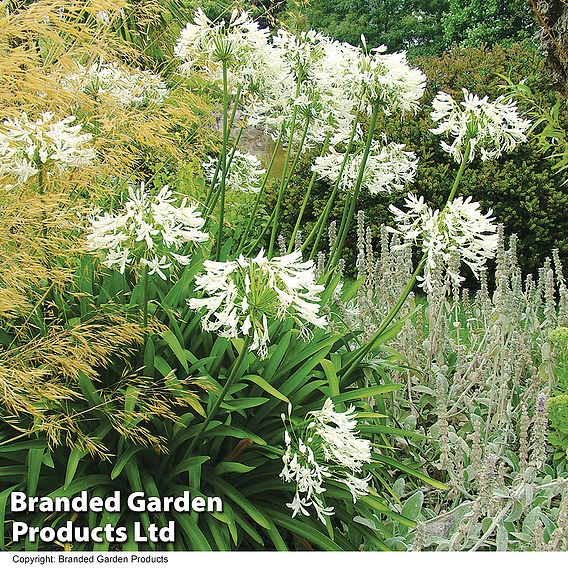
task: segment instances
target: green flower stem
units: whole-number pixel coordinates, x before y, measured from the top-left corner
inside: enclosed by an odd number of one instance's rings
[[[353,193],[350,199],[346,201],[342,223],[339,230],[338,239],[333,252],[330,256],[330,260],[327,269],[330,270],[336,266],[342,252],[348,233],[364,178],[365,170],[373,139],[381,106],[375,104],[371,118],[368,134],[359,172]]]
[[[293,144],[298,112],[298,107],[294,104],[291,121],[290,129],[290,133],[288,141],[288,147],[286,152],[280,187],[275,208],[274,220],[272,222],[272,228],[268,251],[268,258],[271,258],[276,240],[277,232],[279,223],[281,206],[286,190],[286,184],[288,177],[288,171]],[[302,82],[301,77],[298,77],[296,88],[295,100],[298,97]],[[298,155],[301,153],[303,141],[297,149]]]
[[[222,169],[221,173],[220,190],[220,205],[219,222],[216,249],[216,260],[220,261],[223,235],[224,214],[225,204],[225,192],[226,180],[228,171],[227,152],[229,132],[228,115],[229,98],[228,87],[228,71],[227,62],[223,60],[223,144],[221,158]]]
[[[447,200],[446,205],[454,199],[461,180],[464,172],[467,166],[471,152],[471,145],[468,140],[468,142],[465,148],[464,153],[460,167],[455,179],[449,196]]]
[[[259,235],[252,245],[248,249],[248,255],[257,248],[267,232],[269,228],[275,217],[275,209],[273,209],[268,221],[261,230]]]
[[[217,183],[219,173],[221,170],[222,160],[222,156],[217,162],[217,165],[209,187],[208,193],[204,203],[206,207],[209,205],[215,191]],[[236,93],[234,102],[228,127],[228,133],[230,133],[233,127],[235,119],[236,114],[240,100],[241,92],[242,88],[239,86]],[[238,145],[238,141],[242,132],[242,127],[238,137],[235,143],[235,147]],[[211,209],[215,208],[213,206]]]
[[[342,379],[347,379],[352,373],[356,367],[370,351],[375,343],[386,330],[398,314],[406,301],[423,269],[427,259],[427,255],[423,254],[422,258],[413,273],[407,285],[399,298],[368,343],[364,346],[354,358],[342,375]],[[468,144],[465,149],[463,158],[444,208],[454,199],[461,180],[468,163],[472,145]]]
[[[148,320],[149,288],[149,283],[148,266],[144,265],[142,276],[143,301],[143,326],[145,330],[148,325]]]
[[[198,432],[190,444],[188,452],[190,454],[207,428],[210,423],[216,415],[219,408],[223,402],[237,375],[247,354],[250,343],[250,337],[246,337],[242,348],[237,359],[233,364],[228,378],[224,387]]]
[[[293,138],[295,130],[295,126],[297,111],[297,107],[295,107],[293,113],[291,130],[290,131],[290,137],[285,157],[284,167],[277,199],[274,211],[275,211],[274,219],[272,223],[271,237],[270,239],[268,251],[268,257],[271,258],[276,240],[276,237],[279,223],[281,206],[283,201],[286,189],[286,181],[288,177],[288,171],[290,160],[293,143]],[[297,152],[301,152],[299,148]]]
[[[242,126],[239,130],[230,154],[227,161],[227,171],[229,171],[234,158],[234,156],[244,129]],[[209,205],[207,212],[208,216],[206,223],[207,224],[210,219],[210,215],[214,210],[216,206],[219,199],[220,193],[220,187],[213,195],[213,201]]]
[[[309,259],[313,259],[317,253],[318,247],[322,237],[330,214],[337,195],[342,177],[349,158],[352,144],[356,134],[360,116],[360,111],[358,110],[354,120],[353,128],[346,149],[343,161],[336,181],[333,188],[332,192],[324,209],[312,231],[303,244],[302,250],[305,250],[315,234],[316,239],[311,251]]]
[[[412,290],[416,282],[417,278],[421,273],[426,261],[426,255],[424,255],[414,271],[407,285],[396,303],[387,315],[377,330],[372,337],[353,359],[345,371],[341,370],[340,373],[343,380],[348,379],[357,366],[371,350],[375,343],[387,329],[399,312]]]
[[[303,200],[302,205],[291,236],[287,252],[291,253],[294,247],[297,234],[301,225],[306,208],[317,176],[315,170],[312,174],[308,187]],[[320,155],[322,157],[325,155],[329,147],[330,137],[329,131],[325,139]]]
[[[259,191],[256,196],[255,202],[251,214],[248,219],[247,224],[239,241],[238,252],[242,251],[245,245],[246,239],[252,227],[255,218],[268,180],[276,159],[276,157],[280,148],[280,144],[284,133],[283,127],[280,132],[273,151]]]

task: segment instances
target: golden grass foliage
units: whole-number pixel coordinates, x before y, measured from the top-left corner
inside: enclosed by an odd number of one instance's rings
[[[125,376],[115,385],[98,384],[97,370],[118,359],[127,359],[143,340],[145,330],[129,315],[110,305],[99,306],[89,298],[90,320],[75,324],[59,320],[61,308],[53,303],[73,296],[73,279],[83,247],[82,229],[87,211],[116,198],[117,182],[150,180],[161,167],[174,171],[197,160],[209,135],[198,130],[209,121],[207,107],[180,78],[169,77],[169,95],[164,104],[139,108],[117,104],[112,98],[64,90],[61,77],[77,69],[77,62],[86,67],[100,60],[133,68],[145,61],[144,50],[125,40],[117,31],[121,10],[132,10],[123,0],[66,1],[42,0],[20,8],[11,1],[0,19],[0,121],[25,112],[33,120],[43,112],[52,111],[59,120],[74,114],[90,134],[98,157],[92,165],[48,177],[42,189],[35,178],[12,189],[5,189],[0,178],[0,389],[0,414],[16,431],[42,432],[52,444],[66,443],[103,456],[106,449],[88,437],[82,418],[93,421],[92,412],[103,412],[120,433],[159,447],[159,441],[143,424],[151,415],[174,419],[173,406],[181,403],[199,408],[197,395],[182,402],[176,391],[146,379],[124,364]],[[160,12],[156,2],[137,4],[133,14],[142,28],[151,24]],[[97,394],[101,402],[96,409],[87,404],[79,388],[80,376],[97,382]],[[125,396],[134,397],[137,402],[129,411],[125,410]],[[96,17],[101,12],[108,12],[110,23]],[[81,417],[76,412],[84,404]]]

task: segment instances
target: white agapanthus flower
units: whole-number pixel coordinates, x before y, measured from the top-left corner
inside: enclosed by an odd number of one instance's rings
[[[46,175],[50,175],[54,168],[63,171],[88,165],[95,159],[95,151],[89,144],[93,135],[82,132],[83,125],[79,123],[75,124],[75,116],[70,116],[58,121],[52,112],[45,112],[35,121],[30,120],[26,114],[4,120],[0,128],[0,176],[5,176],[19,183],[23,183],[42,169]]]
[[[197,9],[193,22],[188,23],[182,31],[174,49],[175,55],[182,60],[181,71],[199,70],[204,72],[211,81],[218,82],[222,81],[223,64],[227,65],[229,87],[232,93],[240,86],[246,95],[252,92],[262,92],[264,83],[273,75],[272,80],[278,80],[278,67],[280,62],[274,60],[273,55],[268,46],[268,30],[259,28],[258,24],[252,20],[246,12],[233,11],[229,21],[212,22],[202,10]]]
[[[372,195],[383,193],[389,193],[403,189],[406,184],[414,180],[418,164],[418,159],[414,152],[406,151],[404,144],[390,143],[384,141],[373,141],[367,161],[363,178],[362,187]],[[319,179],[326,179],[333,183],[337,181],[346,155],[332,151],[324,157],[317,157],[312,168],[318,175]],[[340,182],[340,189],[347,191],[352,191],[356,184],[362,164],[363,153],[362,150],[349,156],[343,170]]]
[[[495,256],[497,248],[497,230],[491,210],[485,214],[481,211],[479,203],[472,201],[471,196],[466,199],[459,197],[450,202],[443,211],[434,210],[425,203],[424,198],[409,194],[405,202],[405,211],[391,205],[389,209],[394,215],[398,227],[389,230],[400,234],[404,246],[420,245],[427,257],[421,285],[428,290],[432,290],[432,271],[439,267],[445,270],[453,282],[459,284],[465,279],[451,268],[453,259],[458,258],[470,267],[474,275],[478,277],[487,260]]]
[[[273,139],[277,139],[282,131],[285,141],[297,145],[306,131],[304,147],[309,148],[322,143],[328,135],[332,144],[342,142],[350,136],[354,119],[355,101],[349,92],[350,86],[344,79],[351,65],[352,53],[356,48],[348,44],[337,42],[312,31],[295,35],[281,29],[275,36],[269,49],[275,53],[274,58],[283,62],[278,75],[268,84],[264,96],[253,101],[244,108],[250,125],[264,129]],[[292,126],[294,113],[296,116],[295,131],[292,141]]]
[[[136,69],[130,69],[113,62],[107,63],[100,61],[87,67],[77,64],[77,71],[60,78],[63,88],[71,92],[77,92],[81,91],[87,94],[95,96],[110,97],[118,106],[128,106],[141,107],[153,104],[161,105],[168,95],[168,89],[161,77],[146,70]]]
[[[208,261],[204,263],[205,272],[195,278],[196,289],[204,292],[204,298],[192,298],[187,302],[191,309],[199,310],[203,307],[206,311],[202,319],[202,328],[206,331],[213,331],[226,338],[248,337],[250,341],[249,349],[262,357],[266,356],[270,339],[268,330],[269,320],[291,318],[299,324],[304,335],[309,336],[309,326],[324,328],[327,324],[326,318],[319,315],[320,305],[319,294],[325,289],[316,283],[312,261],[303,262],[300,250],[285,256],[268,259],[262,250],[253,258],[240,257],[235,261],[220,262]]]
[[[402,52],[389,54],[385,53],[386,47],[382,46],[367,53],[361,51],[356,61],[352,78],[353,83],[352,96],[361,96],[370,114],[371,110],[379,104],[385,114],[416,112],[419,107],[419,102],[424,93],[426,84],[426,76],[421,70],[411,67],[408,63],[406,53]]]
[[[353,406],[344,412],[337,412],[331,399],[327,399],[322,409],[308,414],[308,424],[301,436],[296,438],[293,428],[285,431],[284,437],[286,450],[282,459],[284,464],[280,477],[286,482],[296,484],[296,490],[292,502],[286,505],[292,509],[293,518],[299,514],[310,516],[309,507],[313,507],[319,519],[325,524],[325,516],[333,515],[333,507],[326,507],[323,500],[323,495],[326,491],[325,484],[327,480],[343,483],[351,493],[355,503],[360,496],[368,494],[370,477],[360,477],[363,465],[371,461],[371,449],[370,442],[357,436],[357,421],[355,417],[355,410]],[[285,425],[287,419],[282,415]]]
[[[266,171],[263,167],[259,158],[249,153],[243,152],[236,150],[234,153],[230,162],[226,182],[226,189],[230,191],[249,193],[258,193],[261,185],[262,179]],[[206,180],[211,183],[217,170],[218,162],[217,158],[210,157],[207,161],[203,163]],[[218,172],[217,179],[218,184],[221,178],[221,172]]]
[[[187,265],[191,258],[182,252],[188,243],[201,243],[209,239],[209,235],[201,230],[205,223],[195,204],[190,203],[184,197],[180,204],[167,185],[156,194],[151,196],[142,183],[138,188],[129,190],[128,198],[119,212],[93,215],[90,220],[91,226],[86,238],[88,251],[102,253],[103,264],[110,268],[116,268],[123,274],[127,266],[137,267],[142,266],[147,267],[149,275],[156,274],[164,280],[168,279],[170,268],[176,264]]]
[[[433,102],[432,120],[438,125],[430,131],[436,134],[452,138],[450,145],[445,140],[441,143],[443,150],[450,154],[456,162],[461,163],[465,149],[469,143],[471,149],[469,161],[473,161],[478,151],[482,160],[489,160],[498,158],[505,152],[510,152],[519,144],[527,141],[526,134],[531,125],[530,121],[523,118],[519,115],[516,104],[502,95],[493,102],[489,101],[487,96],[482,98],[463,89],[464,100],[459,104],[452,96],[444,92],[439,92]]]

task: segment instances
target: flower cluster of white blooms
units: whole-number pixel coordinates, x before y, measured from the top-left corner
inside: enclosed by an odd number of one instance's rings
[[[376,140],[372,142],[364,173],[362,187],[371,194],[388,193],[401,190],[408,183],[414,180],[418,164],[418,159],[414,152],[406,151],[404,145],[395,143],[386,143],[386,140],[380,141]],[[318,175],[319,179],[326,179],[334,183],[338,180],[340,173],[342,173],[339,188],[345,191],[352,191],[358,178],[363,157],[362,150],[349,155],[342,172],[342,167],[345,160],[345,154],[332,151],[323,157],[317,157],[312,168]]]
[[[453,157],[456,162],[461,163],[465,149],[469,143],[471,149],[469,161],[473,160],[478,150],[482,161],[498,158],[505,152],[510,152],[519,144],[527,141],[526,134],[532,123],[520,116],[516,104],[502,96],[498,98],[493,102],[489,101],[487,96],[482,98],[463,89],[463,100],[459,105],[452,96],[444,92],[439,92],[433,102],[432,120],[437,123],[436,127],[430,130],[435,134],[453,137],[451,144],[442,141],[442,148]]]
[[[0,176],[6,176],[13,179],[18,183],[23,183],[31,177],[39,173],[40,167],[48,176],[54,167],[61,171],[84,166],[89,164],[95,159],[95,150],[88,145],[93,135],[83,132],[83,125],[79,123],[75,124],[75,116],[70,116],[58,121],[52,112],[46,112],[41,114],[37,120],[33,121],[23,112],[19,117],[5,119],[0,128]]]
[[[294,110],[296,114],[295,132],[292,143],[298,143],[306,128],[305,147],[309,148],[316,144],[320,144],[329,136],[332,144],[346,140],[350,135],[354,118],[355,99],[351,96],[350,87],[346,79],[352,60],[355,47],[334,41],[318,33],[310,31],[295,35],[281,29],[274,37],[271,48],[284,63],[280,67],[282,74],[269,84],[264,96],[246,108],[250,123],[263,129],[275,139],[282,133],[285,140],[290,142]]]
[[[227,190],[232,191],[250,193],[258,193],[261,185],[262,178],[266,171],[263,167],[259,158],[249,153],[235,150],[230,159],[226,181],[225,182]],[[221,177],[220,169],[218,172],[218,159],[211,157],[203,164],[206,180],[211,184],[217,171],[217,185],[220,181]]]
[[[424,93],[426,84],[426,76],[421,70],[411,67],[408,63],[406,53],[402,52],[387,54],[385,45],[365,53],[361,51],[356,62],[357,67],[354,78],[355,87],[353,91],[356,95],[361,96],[369,112],[371,108],[379,104],[385,114],[416,112],[419,106],[419,102]]]
[[[120,106],[128,106],[141,107],[153,104],[161,105],[168,95],[168,89],[161,77],[146,70],[136,69],[130,69],[113,62],[107,63],[100,61],[87,67],[77,64],[78,70],[61,78],[61,85],[70,92],[77,92],[81,91],[92,96],[107,96]]]
[[[319,295],[325,288],[315,283],[315,275],[312,261],[303,262],[300,250],[284,256],[268,259],[262,250],[253,258],[240,257],[234,261],[220,262],[204,261],[205,272],[195,278],[196,289],[204,292],[204,297],[188,299],[188,305],[195,310],[206,308],[201,327],[206,331],[213,331],[226,338],[248,337],[250,341],[249,349],[263,357],[267,355],[269,343],[269,320],[290,317],[298,323],[304,336],[310,336],[309,325],[324,328],[327,324],[327,318],[319,315],[320,305]]]
[[[404,211],[391,205],[389,209],[394,214],[397,227],[390,230],[399,234],[403,241],[402,247],[420,244],[427,257],[421,285],[428,290],[432,289],[432,271],[439,267],[445,270],[453,282],[459,284],[464,280],[460,274],[451,269],[453,259],[458,258],[470,267],[474,275],[478,277],[487,260],[495,256],[498,242],[497,227],[494,223],[491,210],[485,214],[481,211],[480,204],[469,198],[459,197],[450,202],[442,211],[434,210],[424,202],[424,198],[409,194],[406,199]]]
[[[175,55],[183,61],[180,70],[187,73],[191,70],[203,71],[212,82],[221,82],[223,77],[223,65],[227,67],[229,87],[233,94],[239,86],[246,94],[262,91],[266,81],[271,80],[271,75],[279,76],[278,68],[279,62],[274,60],[268,44],[268,30],[259,28],[258,24],[251,19],[246,12],[233,11],[229,21],[221,20],[213,23],[200,8],[196,12],[193,22],[188,23],[182,31],[174,49]]]
[[[123,274],[127,266],[137,267],[141,265],[149,268],[148,275],[158,274],[163,280],[167,280],[169,271],[175,263],[187,265],[191,258],[183,250],[188,243],[201,243],[209,239],[208,234],[201,231],[205,223],[195,204],[189,203],[184,196],[180,204],[168,186],[164,186],[157,194],[153,195],[142,184],[136,188],[130,188],[127,199],[119,212],[94,215],[90,218],[91,226],[86,238],[88,251],[102,253],[104,265],[110,268],[116,267]]]
[[[296,490],[292,502],[286,505],[292,509],[293,518],[299,514],[310,516],[309,507],[313,507],[319,519],[325,524],[325,516],[333,516],[333,507],[326,507],[323,499],[326,479],[342,483],[350,490],[354,503],[361,496],[368,494],[370,477],[361,477],[363,464],[371,462],[371,447],[369,441],[358,437],[356,432],[357,424],[355,407],[350,407],[344,412],[337,412],[331,399],[327,399],[321,410],[312,412],[307,416],[308,424],[301,436],[297,437],[292,427],[284,433],[286,449],[282,459],[284,464],[280,477],[286,482],[296,484]],[[285,425],[287,419],[282,415]]]
[[[369,54],[350,44],[333,40],[313,31],[293,33],[281,29],[271,36],[267,30],[258,28],[245,12],[233,12],[229,22],[212,23],[199,9],[194,20],[184,28],[175,47],[175,54],[184,61],[182,69],[198,68],[205,71],[212,81],[217,82],[221,79],[222,64],[227,67],[231,92],[240,86],[244,95],[242,112],[250,125],[263,129],[276,140],[281,136],[289,143],[296,145],[303,139],[305,149],[323,143],[328,137],[332,145],[347,140],[352,132],[356,111],[360,106],[364,110],[379,104],[384,113],[415,111],[424,91],[425,77],[423,73],[409,66],[405,53],[385,54],[380,50],[374,50]]]

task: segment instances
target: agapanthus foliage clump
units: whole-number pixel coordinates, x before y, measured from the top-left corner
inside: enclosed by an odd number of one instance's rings
[[[146,70],[136,69],[131,69],[113,62],[106,63],[101,60],[88,66],[84,66],[78,63],[76,71],[61,78],[61,82],[64,89],[74,93],[81,91],[86,94],[95,97],[107,97],[113,100],[115,104],[122,106],[132,106],[141,107],[152,104],[162,104],[168,95],[168,89],[166,84],[160,76]]]
[[[185,196],[180,203],[168,186],[164,186],[160,191],[154,194],[148,191],[142,183],[138,188],[131,188],[120,212],[107,212],[92,216],[90,220],[90,230],[86,238],[88,251],[101,253],[103,264],[111,269],[115,267],[123,274],[128,266],[136,268],[140,265],[149,269],[148,275],[158,274],[161,279],[167,280],[171,268],[177,264],[187,265],[191,257],[186,248],[188,244],[204,243],[210,236],[201,230],[206,223],[195,203],[190,203]]]
[[[367,159],[362,184],[362,188],[372,195],[383,193],[391,193],[403,189],[406,184],[414,181],[419,161],[414,153],[406,150],[404,145],[385,141],[374,141],[371,146],[369,155]],[[325,156],[317,157],[312,169],[320,179],[326,179],[333,183],[339,182],[340,189],[347,191],[352,191],[356,184],[363,158],[361,150],[348,156],[345,162],[345,154],[333,151]]]
[[[371,462],[371,445],[368,440],[358,437],[356,411],[352,405],[344,412],[336,411],[333,401],[328,397],[321,410],[310,412],[306,418],[307,426],[299,433],[290,422],[284,435],[286,448],[282,459],[284,464],[280,476],[285,482],[295,484],[296,488],[294,499],[286,505],[291,508],[293,518],[299,514],[309,516],[309,507],[313,508],[321,522],[325,524],[325,516],[333,516],[333,507],[325,505],[326,483],[332,482],[344,484],[350,490],[354,503],[361,496],[368,494],[370,477],[362,476],[363,464]],[[283,420],[286,425],[286,416],[282,415]]]
[[[231,191],[247,193],[258,193],[262,182],[262,178],[266,172],[259,158],[253,154],[237,150],[231,155],[225,184],[227,190]],[[220,183],[220,174],[218,164],[218,159],[211,157],[208,161],[204,162],[203,166],[207,182],[211,184],[216,177],[216,183]]]
[[[497,226],[491,216],[491,211],[485,214],[481,211],[479,203],[472,201],[471,197],[464,199],[459,197],[448,203],[444,210],[434,210],[426,204],[424,198],[409,194],[405,201],[405,211],[392,205],[388,208],[394,215],[397,227],[391,230],[399,234],[404,242],[401,246],[410,246],[418,244],[422,248],[426,260],[422,285],[427,289],[431,288],[431,273],[437,268],[445,269],[446,273],[456,284],[460,284],[464,278],[452,268],[452,259],[458,259],[469,266],[474,275],[479,276],[479,272],[485,265],[487,260],[494,257],[497,251]]]
[[[76,122],[75,115],[58,120],[52,112],[43,112],[36,120],[30,119],[26,113],[4,120],[0,129],[0,176],[5,176],[15,183],[23,183],[41,171],[46,175],[50,175],[53,169],[63,171],[88,165],[95,159],[95,150],[89,145],[92,135],[83,131],[83,125]]]
[[[316,283],[313,261],[303,262],[300,250],[286,256],[268,258],[262,249],[255,258],[246,258],[242,255],[235,261],[220,262],[206,261],[204,273],[195,277],[196,289],[204,292],[204,298],[191,298],[188,302],[191,309],[198,310],[205,308],[206,312],[202,319],[202,328],[207,331],[213,331],[226,338],[249,338],[249,350],[257,352],[262,358],[267,355],[269,343],[269,322],[274,319],[283,320],[289,317],[299,324],[304,335],[309,335],[309,326],[324,328],[327,324],[327,319],[320,315],[320,295],[324,288]]]
[[[473,161],[477,151],[483,161],[496,159],[506,152],[511,152],[519,144],[527,141],[527,132],[531,125],[530,121],[523,118],[519,115],[516,103],[502,96],[491,103],[486,95],[482,98],[463,88],[463,100],[460,104],[450,95],[444,92],[439,92],[433,102],[432,120],[438,124],[431,132],[452,138],[451,145],[442,140],[442,148],[453,157],[456,162],[461,162],[466,147],[469,146],[469,161]]]

